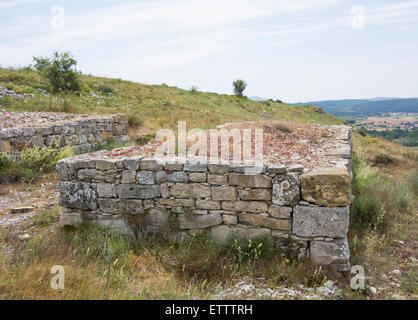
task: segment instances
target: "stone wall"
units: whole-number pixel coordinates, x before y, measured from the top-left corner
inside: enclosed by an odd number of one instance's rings
[[[248,167],[241,165],[213,164],[194,161],[165,161],[136,155],[124,156],[126,150],[101,151],[62,160],[56,165],[59,178],[60,204],[63,208],[61,219],[62,225],[76,225],[82,222],[91,222],[139,237],[149,233],[159,232],[173,240],[182,235],[193,235],[208,231],[217,243],[224,244],[233,236],[249,238],[270,234],[276,239],[277,249],[287,256],[301,260],[309,258],[315,265],[332,265],[339,271],[349,270],[349,252],[347,238],[349,223],[349,208],[351,192],[351,128],[347,127],[347,133],[345,143],[350,150],[348,160],[347,154],[331,168],[308,170],[300,165],[289,166],[269,165],[257,168],[257,174],[248,174]]]
[[[59,113],[25,112],[23,113],[11,113],[2,111],[0,114],[0,152],[12,153],[17,153],[22,150],[25,146],[34,147],[50,146],[55,147],[74,146],[76,153],[88,151],[105,142],[113,139],[119,142],[129,142],[127,116],[122,114],[110,115],[82,115]]]

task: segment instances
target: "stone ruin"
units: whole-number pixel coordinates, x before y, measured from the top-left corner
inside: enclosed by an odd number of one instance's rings
[[[25,147],[37,147],[49,146],[54,147],[73,146],[76,153],[89,151],[105,143],[111,139],[117,142],[129,142],[128,131],[128,123],[126,115],[122,114],[110,115],[95,115],[41,112],[31,112],[13,113],[0,110],[0,152],[15,154],[19,152]]]
[[[191,236],[207,232],[222,246],[233,236],[248,238],[269,234],[276,238],[276,247],[284,255],[300,260],[310,259],[314,265],[330,266],[340,272],[349,270],[349,249],[347,239],[349,224],[349,208],[351,197],[351,178],[352,128],[347,126],[328,126],[286,123],[286,130],[280,125],[264,124],[264,163],[253,172],[247,164],[214,163],[193,158],[181,159],[162,159],[153,157],[154,143],[141,147],[123,148],[86,154],[62,160],[57,165],[60,198],[59,202],[63,209],[60,218],[61,224],[75,226],[83,222],[95,223],[112,230],[140,237],[150,233],[160,233],[174,242],[182,236]]]

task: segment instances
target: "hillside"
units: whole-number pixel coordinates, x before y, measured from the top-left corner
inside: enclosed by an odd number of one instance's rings
[[[116,79],[101,78],[82,74],[81,78],[83,86],[81,94],[69,94],[64,96],[57,94],[50,94],[42,90],[47,90],[47,84],[36,71],[26,68],[16,70],[0,69],[0,86],[13,90],[19,94],[25,94],[24,98],[7,97],[0,100],[0,107],[8,111],[64,111],[78,113],[113,113],[120,112],[128,114],[131,124],[137,124],[136,134],[152,133],[163,127],[171,127],[179,120],[188,120],[188,128],[209,128],[227,122],[237,122],[249,120],[289,120],[309,123],[338,124],[343,123],[339,119],[314,106],[296,106],[269,101],[255,101],[230,95],[179,89],[163,85],[147,85]]]
[[[336,116],[349,116],[356,117],[374,115],[391,112],[407,112],[414,113],[418,112],[418,98],[403,99],[395,98],[375,98],[371,99],[356,99],[334,100],[315,101],[293,104],[296,105],[315,105]]]

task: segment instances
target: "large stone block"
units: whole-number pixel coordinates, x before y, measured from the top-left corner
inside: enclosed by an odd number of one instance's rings
[[[99,199],[98,204],[99,202],[99,207],[102,212],[110,214],[124,214],[128,215],[144,213],[144,208],[142,202],[142,200],[122,199],[106,198],[108,199]]]
[[[289,218],[291,217],[292,209],[291,207],[279,206],[275,205],[271,205],[268,210],[268,213],[272,216],[276,218]]]
[[[165,171],[158,171],[156,174],[156,179],[157,183],[170,182],[177,183],[186,182],[188,181],[188,177],[186,173],[182,171],[176,171],[169,173]]]
[[[273,183],[272,200],[273,204],[280,205],[288,205],[292,206],[299,202],[300,196],[300,182],[298,173],[291,173],[285,174],[278,175],[274,178]]]
[[[225,186],[221,186],[217,187],[212,187],[212,199],[215,200],[226,200],[235,201],[237,197],[237,193],[235,187]]]
[[[189,180],[192,182],[201,183],[206,182],[206,173],[200,172],[191,172],[189,175]]]
[[[186,213],[184,214],[180,214],[178,217],[179,221],[179,225],[181,229],[200,229],[218,225],[222,223],[222,216],[217,214],[195,215],[194,215],[190,213]]]
[[[162,170],[163,166],[162,167],[162,162],[156,159],[142,159],[140,162],[140,169],[143,170],[159,171]]]
[[[100,183],[96,184],[98,196],[102,198],[109,198],[116,197],[115,185],[113,184]]]
[[[339,239],[332,241],[311,241],[310,252],[311,259],[313,264],[326,266],[327,265],[334,265],[337,267],[337,271],[348,271],[350,268],[349,258],[350,258],[349,248],[347,239]]]
[[[255,226],[267,227],[268,228],[278,230],[291,230],[291,220],[289,219],[278,219],[265,216],[258,214],[248,214],[244,213],[239,215],[239,221],[243,223],[249,224]]]
[[[347,234],[349,225],[349,207],[336,207],[332,208],[324,207],[300,206],[299,205],[295,207],[293,217],[293,233],[298,236],[303,237],[322,237],[341,238],[345,238]]]
[[[222,209],[227,210],[242,212],[263,213],[267,213],[268,209],[268,205],[264,202],[258,201],[223,201],[222,204]]]
[[[229,184],[243,187],[260,188],[271,188],[272,184],[271,178],[267,176],[263,175],[248,175],[242,174],[233,173],[229,174]]]
[[[178,198],[207,198],[211,196],[211,191],[209,187],[198,184],[187,184],[179,183],[170,187],[170,195],[175,197]]]
[[[139,184],[150,185],[156,184],[155,183],[154,171],[149,171],[143,170],[137,173],[137,179]]]
[[[121,184],[116,186],[116,191],[120,199],[147,199],[156,198],[161,196],[160,189],[160,185],[145,185],[125,184]]]
[[[228,176],[226,175],[208,174],[208,183],[212,184],[221,185],[226,185],[228,182]]]
[[[158,199],[159,203],[168,207],[190,207],[194,206],[195,202],[194,200],[190,199]]]
[[[93,210],[97,209],[97,195],[96,188],[95,184],[79,182],[79,183],[65,181],[59,182],[59,205],[69,208],[73,208],[83,210]]]
[[[350,174],[345,168],[337,168],[335,169],[324,169],[312,171],[301,176],[302,199],[314,203],[321,206],[347,206],[350,201],[351,190],[350,185]]]
[[[239,197],[243,200],[266,200],[268,201],[272,199],[272,194],[271,190],[267,189],[251,189],[249,190],[239,190],[238,193]]]

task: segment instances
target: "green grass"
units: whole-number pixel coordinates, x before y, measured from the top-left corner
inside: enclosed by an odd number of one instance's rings
[[[39,73],[28,68],[23,68],[18,70],[0,69],[0,85],[14,90],[19,93],[35,92],[36,98],[26,98],[24,102],[20,99],[9,98],[0,100],[0,107],[10,111],[66,111],[78,113],[96,113],[107,114],[119,112],[129,115],[131,124],[135,126],[141,126],[152,132],[160,128],[172,127],[179,120],[186,120],[190,129],[197,128],[211,127],[228,122],[237,122],[249,120],[287,120],[308,123],[341,124],[341,120],[324,112],[315,106],[294,106],[274,101],[265,102],[255,101],[230,95],[180,89],[164,85],[147,85],[116,79],[102,78],[85,75],[81,76],[82,88],[81,93],[70,93],[63,96],[58,94],[42,95],[38,89],[47,89],[47,83]]]

